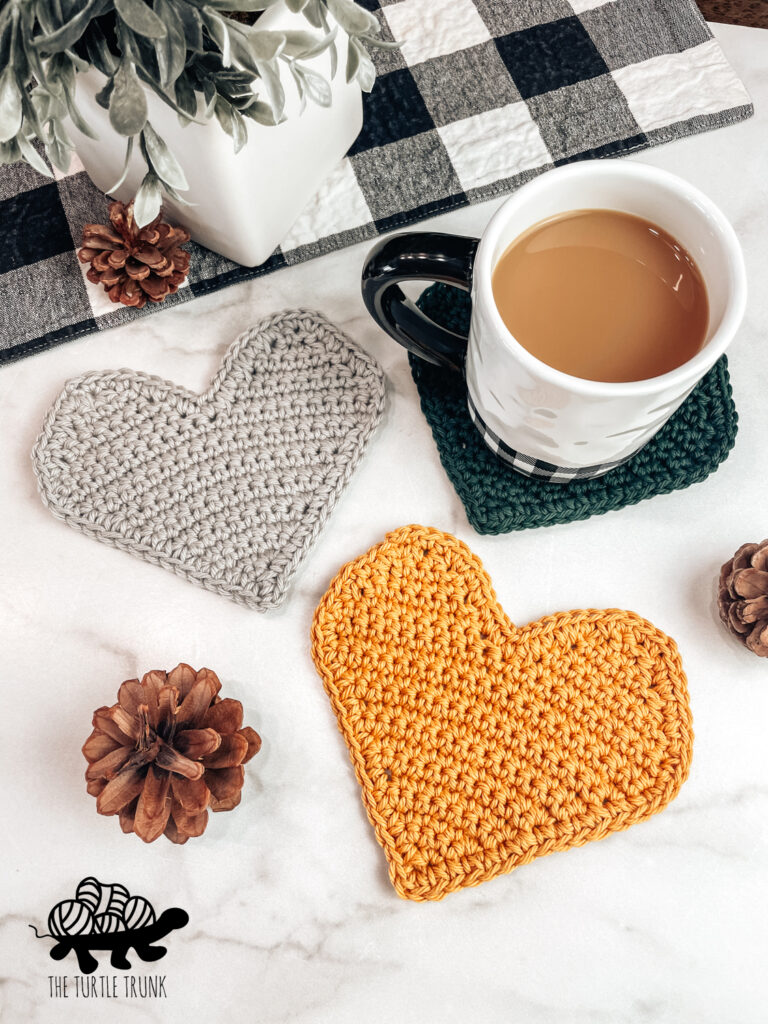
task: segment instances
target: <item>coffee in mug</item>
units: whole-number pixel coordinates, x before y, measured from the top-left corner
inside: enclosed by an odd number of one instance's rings
[[[495,303],[508,330],[528,352],[551,367],[578,378],[606,382],[641,381],[670,372],[690,360],[704,344],[709,316],[707,291],[695,259],[665,229],[643,218],[617,210],[587,209],[556,215],[527,228],[502,254],[493,271],[492,287]]]
[[[521,187],[497,209],[480,239],[433,232],[414,232],[383,239],[370,253],[361,277],[364,304],[380,326],[415,355],[464,375],[468,413],[487,446],[516,471],[558,484],[600,476],[628,460],[654,436],[729,346],[743,317],[746,301],[746,274],[740,246],[731,225],[711,200],[688,182],[652,166],[630,161],[591,160],[550,170]],[[400,287],[402,281],[441,281],[472,293],[468,337],[427,318]]]

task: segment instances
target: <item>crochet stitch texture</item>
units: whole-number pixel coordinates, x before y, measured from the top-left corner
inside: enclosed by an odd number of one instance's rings
[[[41,497],[53,514],[84,533],[172,571],[205,588],[260,611],[277,606],[359,462],[384,410],[385,384],[379,365],[318,313],[299,309],[268,317],[244,333],[229,350],[209,389],[199,396],[156,377],[129,370],[89,373],[68,383],[47,416],[32,455]]]
[[[733,402],[726,357],[722,357],[656,435],[627,462],[598,478],[559,484],[526,478],[501,461],[484,443],[467,410],[465,381],[458,375],[410,355],[411,372],[418,389],[423,412],[432,431],[442,465],[465,508],[469,523],[480,534],[498,534],[586,519],[703,481],[725,460],[735,443],[738,416]],[[417,304],[437,322],[466,334],[471,308],[467,294],[440,283],[429,288],[422,295]]]
[[[563,612],[517,629],[504,614],[479,559],[458,539],[434,529],[406,525],[340,571],[317,608],[312,628],[312,653],[351,756],[367,813],[387,858],[391,881],[400,897],[419,901],[439,899],[460,887],[473,886],[548,853],[583,844],[646,819],[672,801],[689,772],[693,735],[686,680],[675,642],[635,613],[611,609]]]

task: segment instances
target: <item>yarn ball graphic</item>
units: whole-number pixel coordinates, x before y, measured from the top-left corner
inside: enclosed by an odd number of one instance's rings
[[[144,898],[140,896],[132,896],[126,903],[123,914],[123,918],[126,928],[133,929],[144,927],[155,922],[155,913],[151,904]]]
[[[93,929],[93,917],[91,909],[88,905],[77,900],[65,900],[53,906],[48,919],[48,926],[52,936],[61,937],[89,934]]]
[[[89,906],[95,914],[98,910],[101,899],[102,889],[101,883],[96,879],[92,877],[87,877],[79,883],[76,890],[75,899]]]
[[[82,880],[77,887],[75,898],[60,902],[51,911],[47,922],[52,935],[58,938],[86,935],[110,934],[132,930],[154,924],[156,917],[154,909],[148,900],[141,896],[131,896],[126,887],[117,883],[102,883],[92,876]]]
[[[114,913],[123,916],[130,894],[126,888],[118,883],[114,883],[109,886],[102,886],[102,902],[106,895],[107,904],[104,912]],[[105,891],[109,889],[108,895]]]
[[[126,926],[121,916],[116,913],[106,912],[94,916],[94,923],[93,932],[101,934],[110,934],[125,930]]]

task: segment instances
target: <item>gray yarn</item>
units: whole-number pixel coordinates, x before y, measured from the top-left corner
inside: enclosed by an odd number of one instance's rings
[[[88,373],[68,383],[47,415],[32,456],[42,500],[54,515],[86,534],[166,568],[207,589],[259,610],[278,606],[364,452],[384,410],[385,382],[379,365],[318,313],[295,309],[264,319],[234,342],[206,393],[198,396],[161,379],[130,370]]]

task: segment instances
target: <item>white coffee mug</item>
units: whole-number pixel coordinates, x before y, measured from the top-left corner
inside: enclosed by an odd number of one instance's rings
[[[480,240],[438,233],[407,233],[380,242],[369,255],[363,274],[363,297],[373,318],[398,341],[420,357],[466,374],[468,410],[488,446],[519,472],[559,483],[600,476],[629,459],[652,438],[729,346],[742,319],[746,303],[746,277],[743,256],[733,228],[718,207],[700,191],[675,175],[643,164],[603,160],[568,165],[548,172],[520,188],[494,214]],[[492,276],[496,264],[513,241],[534,224],[556,215],[581,209],[612,209],[634,214],[661,226],[683,245],[694,258],[704,279],[709,299],[709,324],[704,345],[691,359],[672,371],[649,379],[624,383],[609,383],[577,378],[543,363],[519,344],[504,324],[493,297]],[[403,293],[398,283],[420,279],[444,282],[471,291],[472,309],[468,339],[433,323]]]

